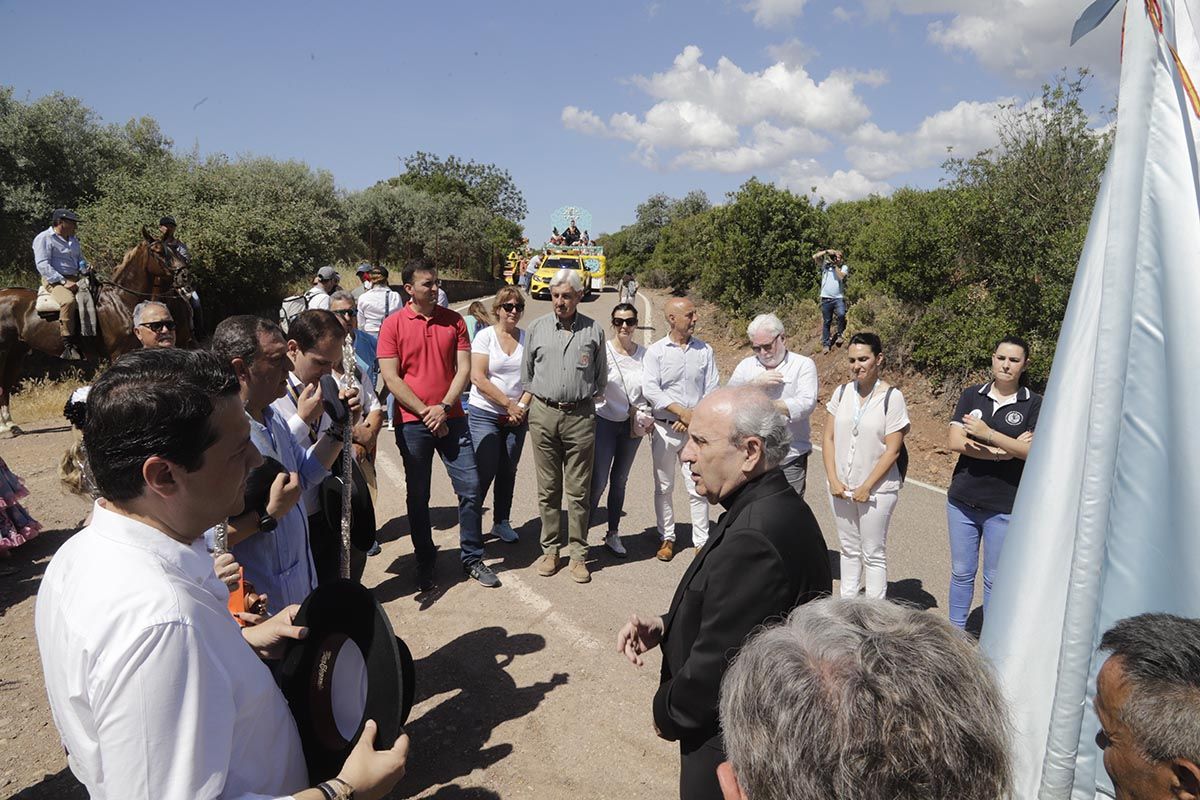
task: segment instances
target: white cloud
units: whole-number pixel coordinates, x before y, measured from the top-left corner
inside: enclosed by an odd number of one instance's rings
[[[882,130],[873,123],[866,123],[849,136],[845,154],[852,167],[870,179],[880,180],[903,173],[938,165],[950,155],[969,157],[982,150],[995,145],[998,140],[996,118],[1001,105],[1014,102],[1014,98],[1002,98],[992,102],[975,102],[963,101],[950,108],[927,117],[913,132],[903,133]]]
[[[754,126],[752,142],[748,145],[719,149],[697,149],[686,151],[675,158],[671,165],[675,167],[731,173],[746,173],[774,167],[800,153],[820,153],[830,145],[828,140],[805,128],[795,128],[781,129],[767,122],[761,122]]]
[[[854,17],[854,13],[841,6],[837,6],[830,12],[834,19],[843,23],[848,23],[852,21]]]
[[[798,194],[808,195],[816,199],[823,198],[829,203],[860,199],[873,194],[888,195],[895,189],[887,182],[871,180],[856,170],[838,170],[829,175],[817,161],[809,160],[793,160],[781,172],[780,181],[785,187]]]
[[[743,7],[749,11],[753,11],[755,23],[765,27],[778,24],[801,14],[808,0],[751,0]]]
[[[746,72],[725,56],[718,59],[716,70],[701,63],[702,50],[690,44],[675,58],[670,70],[647,77],[637,76],[632,82],[653,97],[664,100],[690,100],[712,109],[732,124],[745,125],[772,118],[821,130],[848,132],[869,117],[869,110],[855,92],[856,78],[854,72],[834,71],[822,82],[815,81],[803,67],[778,62],[760,72]]]
[[[1100,75],[1113,80],[1119,72],[1119,43],[1121,14],[1115,10],[1101,27],[1072,47],[1069,43],[1071,28],[1086,4],[1043,0],[862,0],[869,17],[880,20],[894,13],[906,15],[938,15],[949,19],[931,20],[926,28],[929,40],[950,52],[962,52],[972,55],[986,68],[1027,81],[1042,81],[1063,67],[1089,66]]]
[[[593,112],[583,110],[571,105],[564,107],[561,113],[561,120],[567,129],[591,135],[608,135],[607,128],[602,120]]]
[[[818,51],[796,38],[792,38],[780,44],[768,45],[767,50],[768,55],[777,62],[792,67],[802,67],[811,60],[819,55]]]

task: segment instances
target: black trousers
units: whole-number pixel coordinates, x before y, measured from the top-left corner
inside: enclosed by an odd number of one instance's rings
[[[340,529],[335,529],[330,526],[325,514],[319,512],[308,516],[309,532],[309,544],[317,574],[318,585],[325,585],[337,580],[340,576],[341,533]],[[352,580],[360,581],[365,569],[367,554],[352,545],[350,549],[351,575]]]
[[[719,784],[716,771],[719,764],[726,760],[721,737],[718,735],[698,745],[694,745],[681,743],[680,800],[724,800]]]

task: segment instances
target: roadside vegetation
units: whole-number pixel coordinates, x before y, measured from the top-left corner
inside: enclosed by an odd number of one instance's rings
[[[1039,102],[1003,107],[998,117],[1000,146],[974,155],[947,159],[940,187],[927,190],[903,188],[891,195],[829,205],[752,178],[716,207],[699,191],[675,200],[659,193],[638,206],[636,223],[601,237],[612,275],[635,272],[646,285],[699,294],[741,321],[768,310],[778,313],[793,331],[812,331],[820,327],[818,273],[810,256],[826,246],[843,250],[852,270],[848,283],[849,331],[872,329],[882,336],[894,365],[919,371],[934,385],[959,388],[986,365],[994,342],[1017,333],[1032,343],[1031,380],[1040,386],[1046,379],[1111,143],[1111,132],[1096,132],[1080,100],[1089,78],[1083,73],[1043,87]]]
[[[0,85],[0,286],[36,286],[30,243],[47,226],[54,207],[73,207],[81,216],[80,238],[85,259],[106,271],[139,241],[142,225],[156,234],[158,217],[169,214],[179,222],[177,234],[190,247],[194,279],[213,317],[241,312],[273,310],[287,290],[323,264],[349,265],[367,259],[392,266],[409,257],[425,256],[462,277],[487,277],[497,271],[505,255],[519,240],[527,205],[509,173],[497,166],[419,152],[404,160],[404,173],[356,193],[338,189],[331,174],[298,161],[178,151],[152,118],[145,117],[120,125],[105,124],[80,101],[57,92],[34,101],[24,101]]]

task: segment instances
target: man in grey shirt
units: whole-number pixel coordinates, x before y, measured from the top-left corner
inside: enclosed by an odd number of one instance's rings
[[[604,332],[594,320],[576,312],[584,287],[577,271],[563,268],[551,280],[550,291],[555,314],[537,319],[527,331],[522,374],[524,388],[533,395],[528,417],[537,475],[543,555],[537,564],[538,574],[547,577],[557,573],[562,539],[560,507],[564,490],[567,496],[568,535],[571,578],[580,584],[591,581],[586,562],[590,488],[594,461],[595,397],[602,394],[608,381]]]

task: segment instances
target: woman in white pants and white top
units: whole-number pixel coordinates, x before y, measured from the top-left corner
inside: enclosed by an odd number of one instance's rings
[[[843,598],[858,596],[861,576],[865,574],[866,597],[882,599],[886,596],[886,534],[902,482],[897,464],[904,438],[910,425],[905,401],[900,391],[880,379],[880,371],[883,364],[882,343],[874,333],[859,333],[850,338],[848,352],[852,381],[837,388],[826,407],[828,412],[823,439],[823,456],[840,543],[840,593]]]

